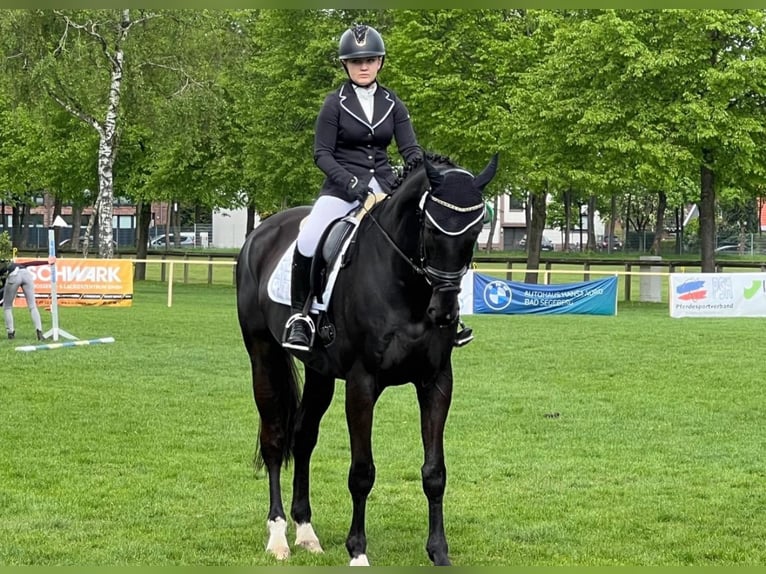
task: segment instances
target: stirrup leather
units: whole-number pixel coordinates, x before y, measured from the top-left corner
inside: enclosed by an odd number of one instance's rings
[[[282,336],[282,347],[298,350],[308,351],[313,347],[316,331],[314,321],[307,315],[297,313],[288,318]],[[307,325],[310,334],[307,346],[291,343],[287,341],[287,337],[292,325],[300,320]]]

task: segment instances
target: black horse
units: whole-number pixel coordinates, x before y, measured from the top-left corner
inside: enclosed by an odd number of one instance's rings
[[[485,207],[482,191],[496,174],[497,154],[477,177],[444,157],[427,154],[424,159],[406,166],[391,194],[378,202],[360,222],[353,245],[347,252],[324,317],[324,338],[318,337],[311,352],[294,352],[306,367],[302,394],[299,388],[296,363],[279,342],[290,311],[289,305],[271,300],[266,286],[278,262],[297,236],[300,221],[310,212],[307,207],[292,208],[266,218],[248,237],[238,256],[236,272],[238,316],[244,342],[251,361],[253,391],[260,422],[256,463],[265,465],[268,474],[270,499],[267,550],[281,560],[289,557],[286,515],[283,507],[280,480],[281,467],[294,459],[292,514],[296,530],[295,545],[316,552],[323,551],[311,524],[309,477],[310,458],[317,441],[320,421],[332,401],[335,379],[345,380],[345,407],[351,451],[348,485],[353,505],[350,529],[346,542],[352,565],[367,565],[365,525],[366,502],[376,477],[371,445],[374,405],[385,387],[414,383],[420,410],[424,463],[421,468],[423,489],[428,501],[429,531],[426,549],[434,565],[450,565],[444,528],[442,503],[446,480],[443,435],[453,388],[451,357],[458,321],[460,282],[471,261],[476,240],[482,227]]]

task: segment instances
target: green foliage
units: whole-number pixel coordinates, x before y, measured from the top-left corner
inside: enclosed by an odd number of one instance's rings
[[[13,247],[11,239],[9,234],[7,231],[3,231],[0,235],[0,260],[8,260],[12,259],[13,255]]]
[[[143,200],[171,200],[214,208],[250,204],[263,214],[312,200],[323,176],[312,163],[313,125],[323,97],[345,78],[335,54],[340,33],[353,22],[368,22],[383,32],[389,54],[380,78],[408,104],[420,142],[425,148],[449,155],[470,169],[481,169],[491,154],[500,151],[500,170],[490,192],[550,190],[556,198],[571,187],[595,196],[603,212],[613,194],[643,194],[642,204],[652,208],[658,189],[665,193],[672,208],[699,199],[702,156],[707,154],[720,189],[738,189],[746,198],[764,195],[766,164],[760,152],[766,144],[763,97],[766,74],[763,39],[764,10],[539,10],[517,9],[427,10],[200,10],[132,10],[135,21],[126,48],[115,193]],[[53,189],[68,201],[84,201],[82,189],[95,189],[95,135],[50,104],[49,90],[71,95],[85,113],[100,120],[108,92],[109,71],[100,50],[84,29],[66,28],[65,15],[73,22],[93,22],[101,30],[119,18],[120,10],[0,10],[0,147],[0,197],[27,193],[29,189]],[[619,213],[624,215],[627,203],[618,200]]]

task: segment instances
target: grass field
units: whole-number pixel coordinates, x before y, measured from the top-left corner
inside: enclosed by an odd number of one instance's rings
[[[445,518],[453,563],[464,566],[635,565],[760,565],[766,563],[766,431],[763,424],[763,360],[757,342],[766,336],[766,322],[755,319],[669,319],[666,304],[622,303],[617,316],[471,316],[477,340],[452,355],[457,382],[445,440],[448,471]],[[27,310],[16,309],[17,341],[0,340],[0,565],[271,565],[276,562],[264,553],[268,482],[251,468],[257,422],[250,390],[249,365],[238,333],[233,288],[229,285],[176,284],[172,308],[167,306],[167,285],[153,281],[137,283],[132,308],[59,308],[60,327],[83,339],[113,336],[115,343],[27,353],[15,352],[14,345],[35,344]],[[426,566],[426,504],[420,482],[421,449],[414,389],[408,386],[386,390],[377,406],[373,442],[378,477],[368,504],[368,550],[372,565]],[[323,421],[312,469],[314,524],[326,552],[321,556],[295,551],[290,565],[344,565],[351,504],[347,490],[348,442],[343,411],[343,385],[338,381],[335,401]],[[290,483],[284,479],[285,501],[289,506]],[[44,328],[50,328],[50,313],[43,312]]]

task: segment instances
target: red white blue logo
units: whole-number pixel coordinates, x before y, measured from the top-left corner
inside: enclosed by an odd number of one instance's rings
[[[707,291],[705,288],[705,280],[687,280],[676,287],[676,291],[679,300],[686,301],[697,301],[704,300],[707,296]]]

